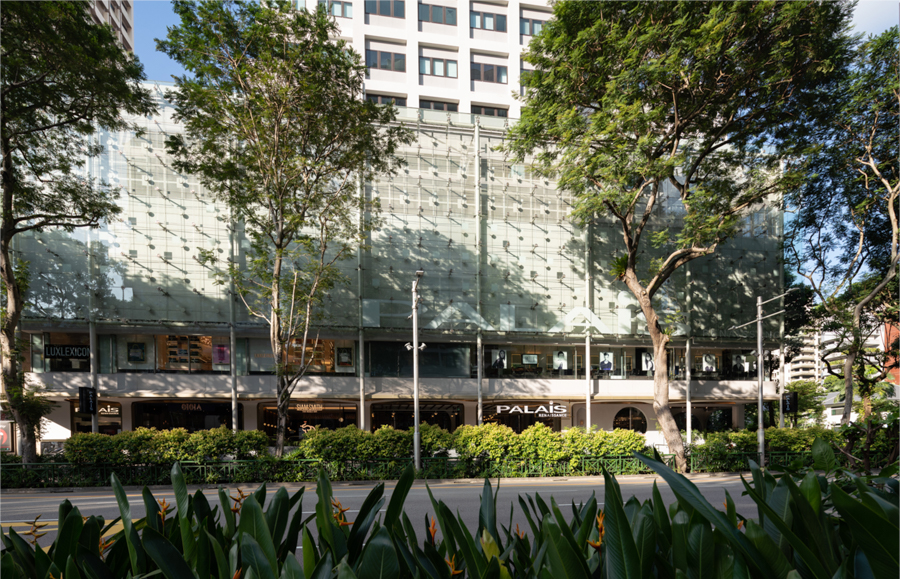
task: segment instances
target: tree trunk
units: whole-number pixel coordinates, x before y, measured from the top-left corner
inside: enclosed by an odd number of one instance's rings
[[[857,355],[857,335],[858,319],[854,314],[853,339],[852,343],[844,362],[843,368],[845,383],[845,399],[843,412],[840,424],[845,425],[849,424],[852,410],[853,392],[853,376],[852,371]]]
[[[283,455],[287,430],[287,418],[290,400],[286,391],[287,381],[287,377],[280,373],[277,376],[277,393],[278,397],[277,410],[276,442],[275,451],[276,457],[281,458]]]
[[[652,305],[652,299],[638,281],[634,271],[630,269],[626,271],[625,280],[626,284],[638,300],[647,322],[648,329],[653,345],[655,370],[653,375],[654,389],[654,397],[653,408],[670,452],[675,454],[676,465],[679,471],[683,473],[687,472],[688,466],[685,456],[684,445],[680,432],[672,414],[669,402],[668,379],[667,345],[669,341],[669,336],[663,332],[659,324],[658,317]]]

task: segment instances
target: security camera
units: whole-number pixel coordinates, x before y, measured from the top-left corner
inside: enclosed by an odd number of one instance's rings
[[[424,274],[425,273],[424,270],[420,269],[415,272],[417,278],[421,278]]]
[[[411,351],[413,348],[412,344],[410,343],[406,343],[405,346],[407,349],[407,350]]]

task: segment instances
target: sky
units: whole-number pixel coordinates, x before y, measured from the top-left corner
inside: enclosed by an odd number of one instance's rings
[[[134,6],[135,52],[145,67],[146,76],[149,80],[166,81],[172,82],[172,75],[181,75],[185,73],[180,65],[156,50],[155,38],[165,38],[168,26],[176,25],[178,21],[172,10],[170,2],[166,0],[136,0]],[[900,18],[900,3],[896,0],[861,0],[857,6],[853,20],[856,31],[868,34],[878,34],[899,22]]]

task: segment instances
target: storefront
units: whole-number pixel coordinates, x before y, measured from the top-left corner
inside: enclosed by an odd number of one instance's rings
[[[98,405],[98,422],[99,426],[98,433],[112,435],[122,432],[122,407],[120,403],[114,402],[106,402],[100,401]],[[81,413],[77,400],[70,400],[70,416],[72,428],[72,433],[88,433],[92,432],[92,415],[85,413]]]
[[[357,424],[358,412],[356,404],[315,400],[297,401],[292,400],[287,415],[287,430],[286,437],[288,441],[295,441],[299,439],[302,433],[317,428],[335,429]],[[259,428],[274,440],[277,427],[277,406],[273,404],[260,404],[258,408],[258,422]]]
[[[223,426],[232,428],[232,407],[231,402],[185,401],[155,401],[151,402],[136,402],[132,403],[133,425],[135,429],[139,427],[154,428],[161,430],[168,430],[178,428],[184,428],[190,432],[216,428]],[[238,403],[238,430],[243,429],[243,405]]]
[[[414,427],[414,404],[410,401],[394,401],[381,403],[372,403],[371,412],[372,429],[376,430],[383,426],[390,426],[399,430],[405,430]],[[431,425],[438,426],[450,432],[454,431],[465,422],[463,405],[450,402],[420,402],[419,407],[420,421]]]
[[[498,423],[509,427],[518,433],[537,423],[542,423],[553,430],[559,432],[570,422],[569,405],[568,401],[542,400],[515,400],[513,401],[485,401],[483,415],[485,423]]]

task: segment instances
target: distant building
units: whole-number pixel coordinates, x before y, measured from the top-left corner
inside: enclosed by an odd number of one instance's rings
[[[787,384],[793,381],[814,381],[821,384],[829,375],[828,364],[834,371],[842,371],[845,356],[841,336],[833,332],[811,332],[804,335],[801,351],[792,361],[785,363],[785,379]],[[876,332],[867,337],[864,347],[870,349],[878,349],[883,351],[885,347],[884,342]]]
[[[132,0],[92,0],[89,4],[89,13],[95,22],[110,25],[115,33],[119,41],[128,52],[134,52],[134,13]]]

